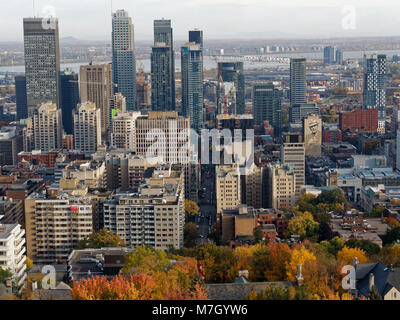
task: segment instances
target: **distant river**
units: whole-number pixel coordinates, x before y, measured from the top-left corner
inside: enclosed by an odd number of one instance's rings
[[[343,53],[345,59],[349,59],[362,58],[366,54],[371,54],[375,53],[380,54],[385,54],[390,57],[396,54],[400,55],[400,50],[383,50],[381,51],[349,51]],[[277,57],[285,57],[289,58],[294,57],[304,57],[310,59],[323,59],[323,55],[322,51],[317,53],[289,53],[271,54],[268,56]],[[271,62],[270,62],[244,62],[244,69],[251,69],[263,67],[274,67],[280,64]],[[24,73],[25,66],[21,65],[22,66],[0,66],[0,72],[11,72]],[[81,66],[89,63],[79,62],[81,63],[69,63],[60,65],[62,70],[69,68],[76,72],[79,72],[80,65]],[[204,59],[204,69],[212,69],[216,68],[216,62],[211,56],[206,56]],[[145,72],[150,72],[150,59],[137,60],[137,66],[142,65]],[[175,61],[175,65],[178,70],[180,70],[181,62],[178,57]]]

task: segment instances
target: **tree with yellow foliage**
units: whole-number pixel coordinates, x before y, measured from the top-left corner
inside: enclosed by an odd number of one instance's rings
[[[316,259],[315,255],[309,251],[302,245],[300,245],[292,250],[291,256],[289,261],[286,266],[286,274],[289,281],[294,281],[296,280],[295,276],[297,275],[297,267],[300,263],[303,267],[307,261],[315,261]]]
[[[354,259],[356,256],[359,262],[360,263],[364,263],[368,262],[368,258],[367,258],[364,250],[357,248],[350,248],[346,246],[345,246],[338,252],[337,257],[338,262],[347,265],[352,265]]]

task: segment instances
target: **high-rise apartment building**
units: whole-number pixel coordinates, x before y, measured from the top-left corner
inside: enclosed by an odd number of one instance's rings
[[[126,98],[127,110],[137,110],[138,106],[137,102],[136,85],[136,62],[134,40],[134,27],[131,19],[125,10],[119,10],[113,13],[112,24],[112,37],[113,59],[113,83],[114,81],[116,91],[120,93]]]
[[[75,191],[67,191],[61,190],[59,194],[53,195],[46,195],[46,193],[32,193],[25,201],[26,240],[27,246],[27,256],[36,263],[42,264],[65,263],[71,251],[75,248],[79,241],[84,239],[93,232],[93,206],[91,197],[84,193],[78,195],[74,195]]]
[[[60,100],[60,107],[62,111],[62,117],[63,127],[66,134],[71,135],[73,132],[73,111],[77,106],[79,102],[79,89],[78,74],[72,71],[67,69],[60,73],[60,85],[61,89]]]
[[[60,86],[59,82],[60,62],[58,19],[54,18],[47,19],[39,18],[24,18],[23,22],[24,26],[24,52],[27,98],[28,116],[32,116],[34,111],[43,103],[53,103],[59,106],[59,102]]]
[[[101,133],[101,112],[99,108],[92,102],[85,102],[78,105],[74,112],[73,116],[74,120],[74,143],[75,149],[85,153],[92,153],[96,152],[98,147],[102,144]]]
[[[152,109],[154,111],[165,111],[169,110],[171,111],[175,110],[175,59],[173,43],[173,30],[171,26],[171,20],[163,20],[154,20],[154,45],[152,49],[151,60],[151,75]]]
[[[217,90],[217,99],[220,99],[220,93],[222,89],[220,81],[229,83],[233,83],[235,88],[235,99],[236,105],[235,114],[245,114],[245,82],[243,62],[218,62],[218,74],[220,78]],[[223,104],[219,100],[218,105]]]
[[[4,270],[9,270],[12,274],[12,280],[17,290],[15,293],[20,293],[21,290],[27,277],[25,259],[26,261],[25,236],[25,230],[18,224],[0,224],[0,267]]]
[[[234,209],[241,204],[241,177],[235,165],[218,165],[216,168],[216,194],[217,210],[217,214],[221,214],[222,210],[230,209]]]
[[[42,104],[36,111],[35,109],[32,120],[33,146],[34,150],[40,150],[45,152],[54,150],[63,149],[62,136],[62,118],[61,109],[58,108],[56,104]]]
[[[111,146],[114,148],[126,150],[136,151],[136,119],[141,115],[140,112],[132,113],[125,113],[121,112],[116,115],[112,120],[111,137]]]
[[[269,121],[270,125],[274,128],[274,133],[279,136],[282,126],[281,94],[280,90],[276,89],[273,84],[262,84],[260,85],[253,85],[253,109],[254,121],[255,125],[263,125],[264,121]]]
[[[268,207],[275,209],[291,209],[295,205],[296,197],[296,175],[290,164],[285,164],[283,165],[279,163],[273,164],[268,164],[268,185],[267,192],[269,199]]]
[[[128,247],[145,246],[150,246],[156,249],[165,250],[172,246],[176,249],[183,248],[184,201],[183,177],[181,172],[166,170],[155,171],[150,179],[146,179],[147,187],[141,188],[135,193],[117,193],[110,199],[103,204],[103,226],[121,237]]]
[[[386,90],[387,86],[386,71],[386,55],[366,55],[364,58],[364,79],[363,102],[364,109],[378,109],[378,132],[385,133],[386,113]]]
[[[182,81],[182,112],[183,116],[190,118],[190,124],[193,129],[199,132],[200,129],[203,128],[203,118],[204,120],[203,111],[203,55],[201,45],[194,42],[190,42],[181,47],[181,59]]]
[[[24,75],[17,75],[15,78],[16,99],[17,119],[17,120],[26,119],[28,116],[27,101],[26,76]]]
[[[305,185],[305,145],[301,134],[294,133],[290,133],[285,135],[281,149],[281,156],[282,164],[286,165],[290,165],[293,169],[296,177],[295,196],[295,201],[299,200],[301,193],[301,186]]]
[[[307,103],[307,94],[306,71],[306,58],[292,58],[290,62],[290,106],[298,104],[303,104]]]
[[[82,102],[93,102],[101,111],[101,120],[102,136],[106,141],[110,124],[109,120],[110,110],[110,100],[113,94],[112,66],[111,64],[97,65],[90,65],[80,66],[80,97]]]

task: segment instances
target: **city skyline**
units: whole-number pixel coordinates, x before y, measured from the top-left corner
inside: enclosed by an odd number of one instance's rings
[[[23,38],[19,22],[25,17],[35,16],[44,16],[50,12],[54,12],[60,21],[60,38],[73,37],[83,40],[109,41],[111,26],[111,12],[120,9],[124,9],[131,13],[136,32],[136,40],[152,40],[152,21],[160,18],[171,19],[174,24],[175,33],[174,38],[178,40],[186,39],[187,30],[197,28],[203,30],[209,39],[248,38],[284,38],[303,37],[307,38],[326,37],[388,36],[399,35],[396,24],[396,12],[400,4],[392,0],[384,0],[378,5],[371,1],[360,1],[356,0],[344,1],[324,1],[323,6],[316,0],[301,1],[288,0],[278,4],[268,1],[253,0],[242,2],[235,0],[202,1],[196,0],[191,1],[175,0],[168,2],[168,6],[159,0],[149,0],[145,3],[135,3],[125,0],[114,0],[111,8],[111,0],[86,0],[82,1],[72,0],[67,3],[61,0],[52,1],[44,0],[36,0],[34,12],[32,0],[20,0],[18,4],[6,3],[0,4],[0,30],[8,30],[0,33],[0,41],[9,41]],[[350,16],[353,7],[355,15],[355,25],[343,28],[343,20]],[[281,20],[282,15],[287,18]],[[220,14],[224,13],[222,20]],[[85,12],[90,12],[89,17]],[[298,14],[300,9],[302,14]],[[327,24],[327,20],[332,22]]]

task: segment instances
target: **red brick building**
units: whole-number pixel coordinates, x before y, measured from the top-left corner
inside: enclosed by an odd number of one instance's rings
[[[323,142],[326,143],[338,143],[342,142],[342,134],[340,130],[338,129],[328,129],[323,131]]]
[[[19,167],[24,167],[23,161],[25,161],[33,165],[38,165],[38,166],[42,165],[50,168],[55,166],[57,156],[61,153],[61,149],[56,151],[50,151],[45,153],[40,151],[26,152],[20,152],[18,155],[18,161]]]
[[[343,132],[348,130],[354,133],[367,132],[377,132],[378,126],[378,109],[368,109],[366,110],[358,109],[353,111],[347,112],[340,112],[339,117],[340,128]]]

